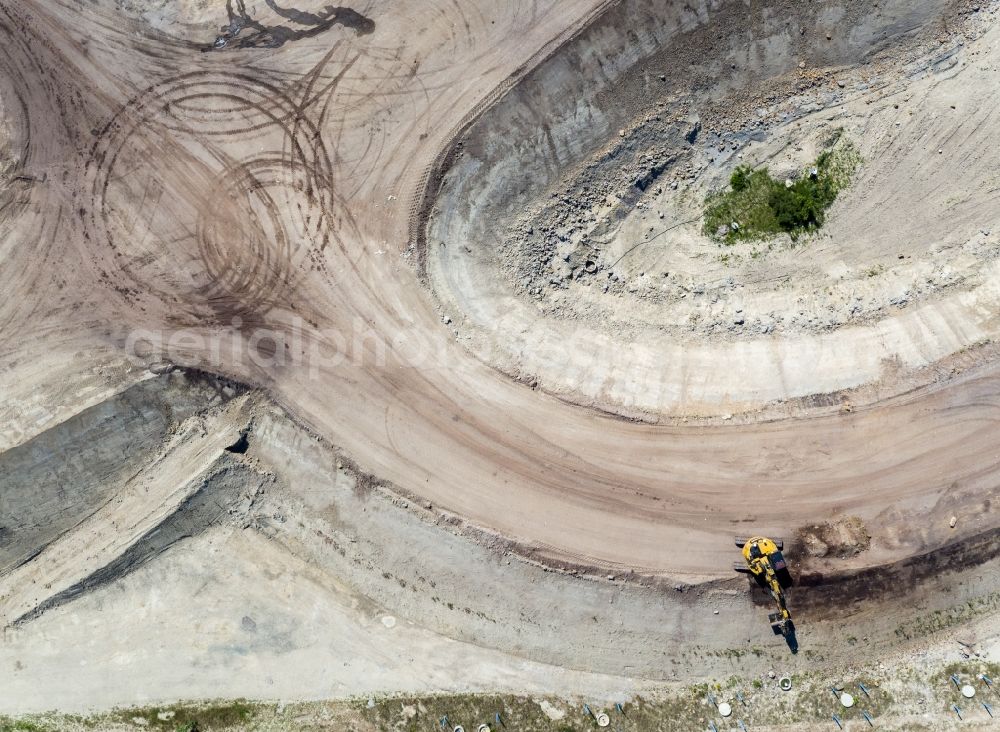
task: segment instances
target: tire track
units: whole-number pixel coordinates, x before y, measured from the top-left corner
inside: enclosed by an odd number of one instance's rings
[[[87,168],[89,199],[80,205],[88,214],[90,240],[103,243],[107,250],[97,260],[104,281],[115,281],[118,294],[131,304],[152,297],[184,312],[183,323],[227,323],[239,316],[246,325],[262,323],[271,309],[289,303],[306,273],[336,237],[336,213],[347,209],[334,184],[335,164],[319,128],[306,112],[315,99],[297,100],[281,88],[245,73],[212,69],[181,74],[148,87],[134,96],[105,124],[93,146]],[[123,218],[122,211],[142,205],[149,185],[160,188],[158,205],[150,209],[149,218]],[[234,149],[249,139],[275,151],[247,158]],[[318,93],[333,93],[339,81],[335,78]]]

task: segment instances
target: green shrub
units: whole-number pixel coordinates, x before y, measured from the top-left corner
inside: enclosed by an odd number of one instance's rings
[[[711,195],[706,199],[704,234],[731,244],[738,240],[764,239],[782,233],[788,233],[793,239],[823,226],[826,210],[849,181],[860,160],[853,146],[837,137],[834,148],[824,151],[817,159],[815,166],[790,184],[774,179],[766,167],[757,170],[741,165],[734,170],[730,178],[730,190]]]
[[[742,192],[749,186],[752,169],[750,166],[738,166],[731,175],[730,182],[732,188],[734,192]]]
[[[828,205],[811,180],[805,179],[794,182],[793,186],[773,185],[767,203],[773,211],[778,224],[784,232],[792,232],[822,226],[825,207]]]

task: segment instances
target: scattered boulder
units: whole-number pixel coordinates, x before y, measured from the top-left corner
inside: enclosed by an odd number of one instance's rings
[[[174,364],[167,360],[163,360],[152,364],[147,368],[153,375],[163,375],[171,373],[175,368]]]
[[[685,139],[690,144],[694,144],[698,137],[702,128],[700,118],[696,116],[688,118],[687,125],[687,129],[685,133]]]

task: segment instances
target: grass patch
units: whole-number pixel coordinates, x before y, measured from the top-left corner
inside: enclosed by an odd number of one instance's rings
[[[24,720],[18,720],[10,722],[0,722],[0,732],[55,732],[56,728],[47,726]]]
[[[297,702],[284,705],[240,701],[121,709],[85,717],[49,714],[13,718],[0,716],[0,732],[149,732],[154,729],[175,732],[212,732],[216,730],[250,732],[443,732],[461,724],[469,732],[486,723],[496,732],[589,732],[598,730],[594,717],[584,710],[585,699],[498,694],[447,694],[439,695],[378,697],[324,702]],[[810,729],[829,725],[830,715],[838,712],[846,722],[861,722],[859,709],[866,709],[876,718],[879,729],[915,730],[893,723],[892,712],[901,708],[909,712],[918,699],[932,700],[946,718],[951,715],[944,703],[958,692],[947,680],[951,672],[969,676],[982,670],[1000,679],[1000,669],[994,664],[963,663],[932,669],[933,679],[920,675],[903,684],[904,698],[898,701],[888,689],[879,687],[875,678],[814,671],[794,674],[792,692],[779,692],[776,680],[733,676],[723,681],[676,688],[649,696],[623,698],[620,712],[612,702],[588,702],[593,713],[606,712],[612,719],[611,729],[623,732],[685,732],[708,728],[711,720],[721,729],[729,729],[706,698],[711,694],[730,703],[749,729],[796,723]],[[845,712],[829,688],[834,682],[840,684],[860,702],[854,712]],[[868,686],[872,697],[860,697],[859,682]],[[911,696],[905,696],[909,684],[917,688]]]
[[[908,640],[922,638],[944,630],[954,628],[1000,609],[1000,592],[994,592],[986,595],[973,598],[963,603],[922,615],[900,625],[894,631],[895,636],[903,640]]]
[[[584,701],[570,701],[553,698],[537,699],[520,696],[470,694],[466,695],[446,695],[416,698],[396,697],[380,700],[371,708],[359,703],[357,709],[376,729],[403,732],[423,732],[442,729],[441,723],[447,716],[445,730],[461,724],[467,732],[473,732],[482,724],[487,724],[494,730],[516,730],[520,732],[587,732],[598,729],[594,719],[584,711]],[[709,690],[708,685],[697,685],[668,698],[648,699],[641,697],[624,700],[623,715],[612,704],[602,705],[591,703],[593,713],[606,712],[613,721],[612,729],[635,730],[639,732],[687,732],[694,728],[706,728],[712,713],[704,700]],[[497,712],[501,715],[501,724],[495,722]]]
[[[983,688],[977,678],[979,674],[984,674],[994,681],[1000,677],[1000,664],[977,658],[971,658],[966,660],[952,663],[941,669],[930,678],[935,688],[945,688],[950,692],[954,690],[951,680],[951,675],[957,675],[963,683],[970,683],[981,691]]]
[[[213,732],[217,730],[246,730],[256,716],[259,707],[243,700],[237,700],[229,703],[197,705],[173,705],[164,707],[129,709],[118,710],[114,715],[122,722],[132,722],[136,719],[143,719],[145,729],[174,732]],[[168,719],[160,719],[162,713]]]
[[[847,186],[860,161],[860,157],[852,143],[843,139],[838,131],[814,164],[796,179],[787,182],[775,180],[766,167],[754,170],[748,166],[739,166],[732,173],[728,190],[711,194],[706,199],[703,231],[709,237],[728,244],[743,240],[761,240],[785,233],[793,239],[819,229],[824,223],[826,211],[835,200],[839,192]]]
[[[965,661],[952,663],[941,669],[930,678],[934,696],[939,703],[940,711],[950,716],[952,704],[956,704],[967,710],[970,703],[976,707],[984,699],[992,704],[995,700],[978,678],[979,673],[985,674],[995,681],[1000,675],[1000,664],[985,661],[981,659],[971,658]],[[977,690],[979,698],[971,700],[965,699],[950,678],[955,674],[961,684],[970,684]]]

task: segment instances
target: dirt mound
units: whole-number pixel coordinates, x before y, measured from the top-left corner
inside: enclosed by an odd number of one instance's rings
[[[871,538],[862,520],[855,515],[834,521],[808,526],[799,530],[797,537],[806,554],[814,558],[833,557],[847,559],[867,550],[871,543]]]

